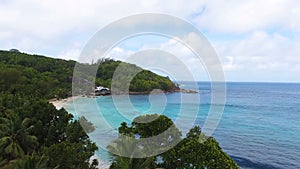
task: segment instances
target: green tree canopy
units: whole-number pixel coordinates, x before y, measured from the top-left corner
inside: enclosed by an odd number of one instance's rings
[[[83,64],[77,63],[78,67],[83,67],[85,71],[93,71],[97,67],[96,77],[91,77],[91,75],[81,75],[85,72],[80,72],[81,74],[79,79],[73,78],[73,73],[76,62],[74,61],[68,61],[60,59],[56,59],[43,56],[33,55],[18,52],[0,51],[0,90],[4,92],[49,99],[54,98],[65,98],[71,94],[72,81],[82,83],[82,89],[95,78],[95,85],[100,85],[106,87],[111,88],[113,75],[115,75],[115,87],[122,91],[127,80],[134,74],[133,80],[129,81],[130,85],[128,86],[130,92],[143,92],[148,93],[154,89],[160,89],[167,92],[176,90],[176,86],[169,78],[160,76],[149,71],[144,70],[136,65],[110,59],[104,59],[99,61],[99,65],[95,64]],[[121,69],[118,74],[114,74],[117,68]],[[139,72],[138,74],[134,75],[135,72]],[[87,74],[92,74],[91,72]]]
[[[129,127],[124,121],[119,128],[120,137],[111,144],[111,145],[107,148],[113,152],[117,152],[116,149],[120,152],[126,151],[132,153],[136,153],[136,145],[134,141],[123,141],[127,138],[123,136],[131,137],[135,139],[137,144],[139,139],[156,136],[170,128],[174,127],[170,133],[169,133],[173,141],[177,139],[181,140],[179,144],[175,145],[169,150],[158,155],[146,157],[147,158],[135,158],[119,156],[115,155],[115,158],[110,168],[115,169],[123,167],[127,169],[140,168],[144,168],[153,169],[151,168],[180,169],[231,169],[238,168],[237,164],[222,150],[218,143],[214,138],[205,136],[201,131],[199,126],[196,126],[189,131],[185,138],[181,138],[181,134],[171,120],[167,117],[163,115],[148,115],[136,117]],[[150,148],[160,148],[165,145],[171,140],[157,139],[158,146]],[[146,145],[139,151],[147,151]]]
[[[78,120],[73,119],[73,116],[67,113],[64,109],[58,110],[51,104],[50,104],[45,100],[34,97],[24,97],[17,95],[2,93],[0,93],[0,168],[44,168],[71,169],[80,168],[93,169],[97,165],[97,161],[90,165],[89,161],[90,157],[94,154],[97,149],[97,147],[88,137],[86,133],[82,128]],[[86,126],[92,124],[86,120],[81,118],[85,122]]]

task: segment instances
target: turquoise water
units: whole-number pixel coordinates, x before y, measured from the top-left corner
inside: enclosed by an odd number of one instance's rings
[[[238,163],[241,168],[292,168],[300,168],[300,84],[266,83],[227,83],[227,97],[224,112],[218,126],[213,135],[218,141],[223,149]],[[149,113],[155,113],[167,115],[175,122],[178,128],[185,133],[193,125],[198,125],[203,126],[205,121],[210,107],[211,94],[210,84],[205,82],[198,82],[198,88],[201,95],[193,94],[174,93],[151,95],[136,95],[130,96],[129,102],[124,95],[113,99],[111,96],[92,98],[86,98],[75,100],[75,109],[72,103],[67,106],[67,110],[76,116],[84,115],[96,125],[96,131],[90,134],[90,137],[97,142],[99,147],[103,147],[118,135],[116,131],[122,121],[129,122],[136,116]],[[102,158],[109,161],[109,155],[103,150],[97,152]],[[182,82],[182,88],[195,89],[191,83],[186,82]],[[190,123],[192,119],[194,123]]]

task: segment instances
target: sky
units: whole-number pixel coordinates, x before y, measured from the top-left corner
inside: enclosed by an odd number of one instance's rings
[[[282,82],[300,82],[300,0],[251,0],[247,1],[231,0],[192,0],[188,1],[178,0],[168,0],[164,1],[154,0],[143,1],[91,0],[80,1],[66,0],[0,0],[0,50],[8,50],[14,48],[26,53],[46,55],[50,57],[77,60],[85,46],[94,35],[105,26],[121,18],[135,14],[148,13],[158,13],[171,15],[185,20],[197,28],[207,39],[216,51],[224,71],[226,81]],[[193,72],[199,72],[198,80],[206,80],[203,74],[205,67],[201,67],[198,63],[193,65],[193,54],[188,49],[173,38],[149,35],[145,35],[125,40],[116,45],[108,54],[109,57],[121,59],[125,56],[136,55],[144,50],[155,49],[168,52],[172,51],[176,58],[189,61],[190,66],[188,69]],[[135,63],[141,66],[146,60],[136,59],[142,61]],[[144,54],[148,56],[149,52]]]

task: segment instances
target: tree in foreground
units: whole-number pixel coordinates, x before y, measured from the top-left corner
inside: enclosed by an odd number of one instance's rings
[[[22,120],[16,115],[12,114],[10,114],[10,116],[6,118],[4,117],[0,117],[0,151],[6,160],[11,160],[17,158],[19,158],[26,154],[33,152],[34,148],[38,145],[37,138],[34,136],[29,134],[29,131],[34,127],[29,125],[31,119],[27,118],[26,118]]]
[[[29,168],[32,169],[78,169],[95,169],[97,165],[97,161],[94,161],[91,165],[89,162],[91,155],[92,157],[97,149],[96,144],[91,141],[86,133],[81,126],[79,121],[84,122],[85,126],[91,130],[88,131],[93,131],[94,128],[90,122],[83,118],[75,120],[72,115],[68,114],[64,109],[58,110],[52,105],[45,100],[33,97],[23,97],[16,95],[6,94],[0,93],[0,169],[16,169],[20,168],[25,169]]]
[[[44,156],[40,156],[33,154],[30,156],[28,155],[23,157],[23,158],[16,160],[14,160],[10,166],[5,168],[6,169],[50,169],[50,167],[47,167],[47,164],[48,158]]]
[[[181,138],[181,133],[169,118],[163,115],[153,114],[155,115],[148,115],[136,117],[129,127],[124,121],[119,128],[119,138],[111,143],[108,147],[109,151],[118,154],[126,154],[127,157],[114,155],[114,160],[109,169],[133,169],[137,168],[154,169],[162,168],[167,169],[220,169],[234,169],[239,168],[237,164],[223,151],[216,140],[212,137],[206,137],[201,131],[199,126],[196,126],[188,132],[185,138]],[[158,155],[140,158],[134,158],[137,152],[142,154],[151,151],[156,151],[152,149],[163,149],[170,145],[174,145],[171,143],[178,143],[171,147],[169,150]],[[139,140],[157,135],[167,131],[166,139],[151,140],[157,142],[148,144],[152,146],[144,145],[139,145]],[[144,122],[148,120],[148,124]],[[128,156],[131,152],[132,156]],[[201,139],[205,141],[200,142]],[[180,139],[179,143],[177,141]]]

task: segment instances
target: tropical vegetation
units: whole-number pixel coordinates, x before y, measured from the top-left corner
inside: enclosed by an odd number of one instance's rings
[[[18,94],[27,96],[30,95],[36,97],[49,99],[54,98],[65,98],[71,95],[71,89],[72,81],[78,81],[78,79],[73,79],[73,72],[76,62],[71,60],[68,61],[60,59],[56,59],[43,56],[25,54],[25,53],[6,51],[0,51],[0,90],[3,91],[14,94],[18,93]],[[117,68],[121,69],[120,73],[115,78],[114,88],[122,90],[125,82],[131,77],[135,77],[130,81],[128,82],[130,86],[129,91],[134,92],[149,92],[155,89],[160,89],[164,91],[171,91],[176,88],[175,84],[167,77],[163,77],[141,68],[135,65],[109,59],[103,59],[98,61],[98,64],[94,64],[90,65],[86,64],[77,64],[80,66],[86,66],[88,69],[97,66],[95,85],[99,85],[110,88],[112,84],[112,79]],[[90,81],[95,78],[87,75],[83,81]],[[135,76],[132,76],[135,72],[139,73]]]
[[[21,53],[17,50],[10,51],[0,51],[0,168],[9,169],[96,169],[98,164],[97,160],[89,161],[98,148],[89,138],[86,132],[91,132],[95,130],[94,126],[84,117],[75,118],[63,109],[58,110],[47,100],[54,98],[60,99],[70,96],[73,78],[73,68],[77,62],[50,58],[44,56],[32,55]],[[158,155],[141,158],[115,156],[110,168],[114,169],[119,168],[214,168],[238,168],[233,161],[220,147],[214,138],[208,137],[204,143],[198,142],[199,136],[203,137],[199,127],[193,128],[184,139],[180,132],[167,116],[149,115],[136,118],[131,125],[123,123],[119,129],[120,137],[107,148],[115,152],[130,154],[134,145],[131,141],[122,140],[121,135],[126,135],[135,140],[155,136],[169,128],[172,128],[166,132],[167,139],[161,139],[148,143],[158,149],[168,146],[169,150]],[[99,60],[99,67],[96,74],[95,85],[110,87],[114,85],[122,90],[123,83],[130,81],[129,85],[129,92],[149,92],[155,89],[160,89],[166,92],[176,90],[176,85],[169,79],[140,68],[134,65],[108,59]],[[153,150],[145,144],[142,153],[148,153]],[[120,74],[113,74],[117,68],[121,68]],[[150,123],[139,123],[147,119]],[[113,77],[117,79],[116,83],[112,82]],[[92,77],[85,77],[87,81]],[[84,67],[88,64],[79,64]],[[82,129],[82,124],[86,130]],[[175,142],[180,140],[179,144]]]
[[[119,128],[119,138],[115,140],[107,147],[110,151],[123,156],[116,155],[110,169],[134,169],[138,168],[153,169],[163,168],[166,169],[235,169],[239,168],[235,162],[223,151],[216,140],[212,137],[208,137],[203,134],[199,126],[196,126],[191,129],[184,138],[181,137],[181,133],[174,124],[171,119],[163,115],[152,114],[138,117],[129,125],[123,122]],[[136,158],[135,154],[139,153],[138,155],[148,154],[155,150],[163,149],[168,150],[158,155],[141,158]],[[162,137],[156,138],[150,141],[145,142],[141,142],[141,138],[147,138],[155,136],[166,131],[168,132]],[[145,124],[144,121],[151,121]],[[164,149],[169,146],[169,149]]]

